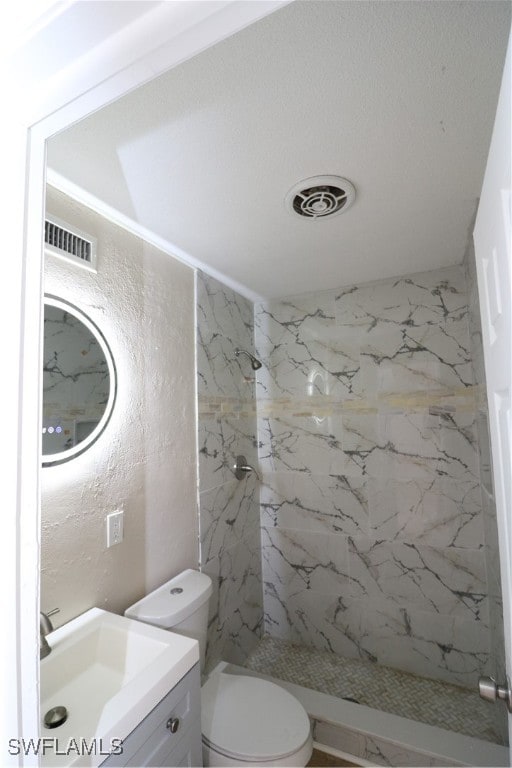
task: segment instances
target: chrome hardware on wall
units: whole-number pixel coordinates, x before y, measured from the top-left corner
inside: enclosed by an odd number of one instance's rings
[[[233,352],[237,358],[240,354],[245,355],[248,357],[251,363],[251,366],[254,371],[258,370],[262,367],[262,363],[250,353],[244,350],[238,348]]]
[[[235,475],[238,480],[242,480],[245,476],[251,472],[254,472],[258,478],[258,474],[252,466],[247,463],[246,457],[242,455],[238,455],[236,458],[236,462],[233,468]]]
[[[43,659],[50,654],[51,648],[46,639],[46,635],[50,634],[54,629],[49,617],[59,612],[60,608],[55,608],[46,613],[40,612],[40,638],[39,651],[40,659]]]
[[[504,685],[498,685],[494,679],[490,677],[481,677],[479,680],[479,693],[482,698],[491,701],[502,700],[506,705],[509,712],[512,712],[512,691],[508,679]]]

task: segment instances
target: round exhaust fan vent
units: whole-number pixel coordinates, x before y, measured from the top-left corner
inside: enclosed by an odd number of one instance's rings
[[[288,192],[285,202],[290,211],[304,218],[311,219],[317,219],[331,217],[346,211],[351,206],[355,199],[355,188],[348,180],[341,177],[328,175],[326,176],[318,176],[306,179],[298,183]]]

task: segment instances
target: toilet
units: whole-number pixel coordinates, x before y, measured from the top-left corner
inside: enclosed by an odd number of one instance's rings
[[[203,685],[201,693],[201,717],[204,766],[306,766],[312,754],[312,738],[309,717],[300,702],[287,691],[274,683],[251,676],[214,671]],[[126,610],[125,617],[138,620],[197,639],[199,643],[201,670],[204,670],[209,599],[212,592],[212,582],[208,575],[189,569],[180,574]]]

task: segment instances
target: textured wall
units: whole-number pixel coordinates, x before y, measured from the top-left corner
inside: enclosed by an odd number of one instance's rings
[[[257,466],[255,391],[255,375],[246,356],[235,357],[234,351],[238,347],[254,352],[253,311],[251,303],[217,281],[197,272],[197,344],[199,431],[200,523],[201,568],[213,579],[214,593],[211,599],[206,664],[210,669],[220,659],[241,664],[261,635],[262,623],[261,553],[258,482],[253,473],[239,482],[232,471],[236,456],[243,453],[250,465]]]
[[[265,475],[261,495],[265,632],[353,657],[362,657],[423,675],[471,686],[486,669],[489,656],[489,604],[485,565],[483,521],[475,427],[475,400],[469,338],[466,287],[463,268],[458,267],[266,303],[255,307],[256,354],[266,363],[258,379],[258,424],[260,463]]]
[[[42,609],[61,608],[54,624],[57,626],[93,606],[118,612],[184,568],[198,566],[196,443],[195,439],[194,344],[194,275],[192,270],[49,187],[47,211],[98,238],[98,273],[94,274],[51,255],[46,257],[44,291],[61,297],[80,307],[103,330],[113,352],[118,374],[118,394],[114,412],[105,432],[89,450],[66,464],[42,469]],[[124,542],[106,550],[105,516],[121,506],[124,510]]]

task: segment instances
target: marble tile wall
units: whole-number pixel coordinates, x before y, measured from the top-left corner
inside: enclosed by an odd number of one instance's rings
[[[328,723],[314,719],[313,724],[313,737],[317,743],[340,750],[344,754],[367,761],[370,765],[412,768],[428,768],[447,766],[451,768],[468,765],[467,763],[444,759],[438,756],[434,752],[436,745],[432,745],[432,753],[418,750],[411,746],[350,729],[336,724]]]
[[[246,356],[235,357],[234,350],[239,347],[254,354],[253,308],[251,303],[214,279],[198,271],[196,282],[197,320],[198,420],[200,534],[200,568],[213,579],[214,590],[210,605],[206,666],[209,670],[220,660],[241,664],[261,636],[263,621],[259,503],[258,479],[252,474],[240,482],[234,477],[233,468],[237,454],[245,455],[249,464],[257,466],[255,376]]]
[[[259,462],[262,471],[261,504],[265,631],[273,636],[353,657],[366,658],[407,671],[472,687],[489,664],[491,595],[487,575],[476,422],[478,393],[473,379],[465,272],[461,266],[401,278],[263,303],[255,307],[256,355],[265,363],[257,377]]]

